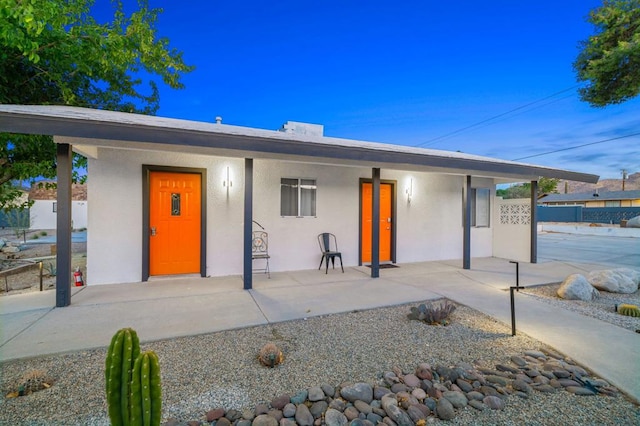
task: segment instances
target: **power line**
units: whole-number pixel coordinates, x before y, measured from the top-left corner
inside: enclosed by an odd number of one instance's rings
[[[482,125],[478,124],[477,130],[500,122],[511,119],[513,117],[533,111],[537,109],[543,108],[547,106],[552,104],[574,96],[574,94],[570,94],[542,104],[518,113],[512,115],[508,117],[503,117],[502,119],[492,122],[485,123]],[[447,137],[443,137],[443,140],[448,138],[453,136],[449,136]]]
[[[571,150],[587,146],[623,139],[635,136],[640,136],[640,132],[632,134],[611,138],[594,142],[579,145],[560,149],[555,150],[523,157],[511,160],[514,161],[518,161],[522,160],[541,156],[555,153],[565,151]]]
[[[413,146],[420,147],[432,145],[436,142],[467,130],[512,113],[523,109],[541,102],[556,96],[563,93],[573,90],[579,87],[581,85],[575,85],[571,87],[557,92],[537,100],[520,106],[505,112],[489,118],[482,120],[479,122],[469,125],[446,134],[426,141]]]

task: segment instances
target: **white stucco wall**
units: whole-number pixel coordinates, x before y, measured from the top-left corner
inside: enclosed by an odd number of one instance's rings
[[[263,160],[254,160],[254,219],[261,224],[270,235],[269,250],[271,257],[271,271],[310,269],[318,267],[320,256],[317,235],[323,232],[329,232],[335,234],[345,265],[358,265],[358,255],[359,197],[358,193],[359,177],[366,177],[366,170],[343,167],[311,165],[300,163],[287,163]],[[315,179],[317,187],[316,196],[316,217],[280,217],[280,183],[282,177]]]
[[[504,200],[498,196],[493,211],[494,223],[493,244],[494,256],[524,262],[529,262],[531,258],[530,255],[531,233],[530,216],[530,199],[512,199]]]
[[[228,275],[242,273],[243,172],[244,161],[235,159],[199,156],[186,154],[124,151],[100,149],[99,160],[89,159],[88,200],[90,205],[87,250],[87,266],[88,284],[139,282],[142,275],[142,164],[152,165],[208,168],[207,179],[207,275]],[[230,188],[228,199],[226,188],[222,185],[228,165],[230,170],[230,179],[234,185]]]
[[[57,229],[57,215],[53,210],[53,206],[56,201],[52,200],[35,200],[29,210],[30,214],[31,229]],[[88,220],[88,207],[86,201],[72,201],[72,228],[77,229],[86,228]]]
[[[207,168],[207,276],[242,275],[243,235],[244,160],[170,153],[157,153],[100,149],[98,160],[90,159],[88,238],[88,285],[140,281],[142,273],[142,164],[181,167]],[[330,232],[336,235],[345,266],[358,265],[359,228],[359,178],[371,178],[371,169],[254,159],[254,182],[253,217],[268,231],[271,272],[317,268],[320,260],[317,235],[322,232]],[[401,263],[430,260],[458,259],[462,258],[462,176],[395,171],[382,169],[381,179],[397,180],[397,261]],[[317,184],[317,217],[280,217],[280,181],[283,177],[315,179]],[[492,256],[492,228],[472,230],[472,256]],[[229,191],[222,185],[228,167],[233,184]],[[411,185],[413,189],[411,203],[407,202],[406,189]]]
[[[412,262],[428,260],[434,260],[457,259],[462,257],[463,230],[462,225],[462,189],[463,181],[462,177],[446,175],[395,171],[382,169],[381,174],[383,179],[397,180],[397,262]],[[411,203],[408,202],[407,189],[411,189]]]

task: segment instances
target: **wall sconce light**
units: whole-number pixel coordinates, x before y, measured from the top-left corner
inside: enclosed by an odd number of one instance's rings
[[[407,199],[407,203],[409,204],[411,203],[412,193],[412,177],[410,180],[410,184],[408,188],[406,189]]]
[[[227,165],[226,172],[226,178],[227,179],[223,180],[223,187],[225,187],[227,192],[227,197],[229,194],[229,189],[232,185],[232,181],[230,179],[230,173],[229,168]]]

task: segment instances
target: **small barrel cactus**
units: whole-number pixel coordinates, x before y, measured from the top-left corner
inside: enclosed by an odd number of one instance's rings
[[[148,426],[159,425],[161,420],[161,383],[159,361],[157,355],[152,351],[146,351],[138,356],[135,362],[133,370],[131,386],[130,411],[130,426]]]
[[[130,328],[125,328],[118,331],[113,337],[107,353],[105,371],[106,393],[109,417],[113,426],[129,426],[130,416],[130,406],[129,402],[131,381],[134,364],[140,353],[139,339],[136,332]]]
[[[50,387],[52,383],[51,379],[47,377],[47,375],[44,371],[38,370],[31,370],[24,375],[20,380],[17,387],[17,393],[19,396],[28,395],[34,392],[46,389]]]
[[[258,358],[261,364],[272,368],[284,361],[284,356],[281,350],[273,343],[268,343],[262,347],[259,353]]]
[[[622,304],[618,306],[617,307],[617,312],[623,315],[634,317],[640,317],[640,309],[638,306],[630,304]]]

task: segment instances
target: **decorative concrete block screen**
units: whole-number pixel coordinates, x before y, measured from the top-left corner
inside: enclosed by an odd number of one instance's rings
[[[621,220],[627,220],[640,215],[640,207],[602,207],[598,208],[582,208],[582,222],[604,223],[619,224]]]
[[[619,224],[621,220],[628,220],[636,216],[640,215],[640,207],[593,207],[571,206],[542,206],[538,205],[538,222],[578,222]]]
[[[499,209],[500,225],[530,225],[531,219],[530,202],[524,203],[520,202],[516,204],[500,204]]]
[[[496,197],[495,208],[495,216],[498,220],[494,220],[493,235],[493,252],[495,257],[520,261],[530,261],[531,223],[530,199],[512,199],[504,200],[500,197]]]

